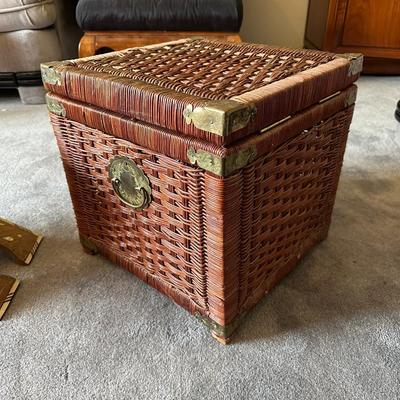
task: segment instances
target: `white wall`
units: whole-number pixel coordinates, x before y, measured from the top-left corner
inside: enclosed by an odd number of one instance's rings
[[[307,14],[308,0],[243,0],[244,6],[244,17],[241,32],[242,40],[246,42],[262,43],[292,47],[303,47],[303,41]]]

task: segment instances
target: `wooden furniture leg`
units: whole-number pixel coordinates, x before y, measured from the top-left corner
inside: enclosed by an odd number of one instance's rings
[[[82,38],[79,45],[79,57],[86,57],[104,53],[111,51],[119,51],[131,47],[135,47],[148,45],[177,40],[189,37],[205,37],[209,39],[216,39],[238,43],[242,41],[239,34],[234,32],[193,32],[181,31],[177,32],[167,31],[94,31],[92,32],[86,32]]]

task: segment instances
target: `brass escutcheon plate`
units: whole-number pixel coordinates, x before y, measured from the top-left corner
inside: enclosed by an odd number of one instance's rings
[[[109,176],[114,190],[116,194],[123,203],[137,210],[142,210],[148,207],[151,202],[151,189],[149,180],[142,170],[131,160],[126,157],[116,156],[110,160],[109,167]]]

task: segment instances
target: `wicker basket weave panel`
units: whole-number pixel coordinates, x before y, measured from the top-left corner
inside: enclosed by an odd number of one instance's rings
[[[108,255],[113,254],[120,260],[135,260],[136,269],[141,268],[143,277],[154,282],[159,281],[174,288],[176,295],[190,305],[191,310],[207,311],[206,280],[204,253],[204,228],[202,202],[198,200],[204,197],[204,173],[199,169],[184,165],[169,158],[87,127],[81,124],[52,115],[52,121],[58,142],[66,173],[80,233],[89,238],[101,252]],[[152,202],[150,207],[140,212],[135,211],[121,202],[115,194],[108,178],[108,167],[110,159],[115,156],[125,156],[135,161],[151,180],[152,192]]]
[[[89,127],[94,128],[118,138],[125,139],[153,151],[187,163],[192,163],[189,153],[190,149],[196,152],[204,151],[220,158],[226,158],[246,150],[250,147],[254,148],[258,157],[267,154],[294,136],[300,131],[308,128],[319,121],[327,119],[339,111],[354,103],[357,87],[353,85],[328,100],[292,117],[270,129],[259,133],[248,139],[240,141],[232,146],[224,147],[218,146],[193,137],[184,136],[174,132],[138,121],[134,120],[87,105],[52,94],[47,94],[47,99],[58,106],[58,113],[73,121],[77,121]]]
[[[122,52],[116,52],[103,58],[101,62],[95,58],[91,58],[75,61],[75,65],[82,69],[145,82],[195,96],[212,100],[220,100],[229,99],[265,86],[288,77],[329,62],[335,59],[335,54],[317,51],[285,49],[277,47],[248,44],[232,44],[224,42],[201,40],[191,40],[158,47],[128,49]]]
[[[349,128],[354,108],[350,107],[288,141],[269,155],[264,156],[242,171],[247,187],[243,192],[248,193],[241,205],[242,217],[241,259],[239,308],[241,312],[249,308],[271,288],[286,266],[293,265],[315,244],[326,237],[329,227]]]
[[[218,243],[220,258],[213,263],[209,257],[208,271],[220,271],[220,276],[217,281],[209,276],[208,285],[214,284],[219,287],[219,291],[213,290],[218,299],[225,299],[218,307],[211,307],[211,300],[209,300],[211,318],[223,325],[228,325],[261,299],[314,245],[326,237],[329,227],[349,128],[353,112],[353,106],[342,111],[291,138],[269,154],[264,155],[237,173],[223,180],[207,175],[206,181],[214,180],[213,185],[208,184],[213,190],[209,202],[215,211],[214,215],[222,215],[217,223],[219,236],[208,236],[209,247],[213,250]],[[207,223],[207,230],[215,231]]]

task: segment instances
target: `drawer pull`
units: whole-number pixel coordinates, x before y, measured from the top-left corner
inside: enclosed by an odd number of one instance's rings
[[[148,207],[151,202],[151,189],[149,180],[142,170],[132,161],[125,157],[116,156],[110,160],[109,167],[109,175],[114,190],[116,194],[121,201],[137,210],[142,210]]]

